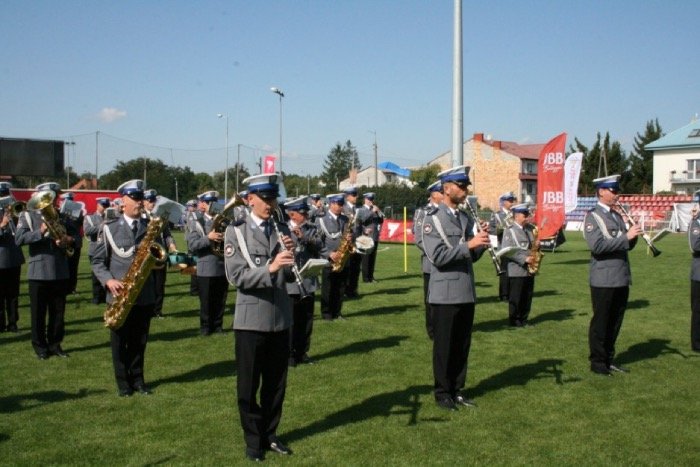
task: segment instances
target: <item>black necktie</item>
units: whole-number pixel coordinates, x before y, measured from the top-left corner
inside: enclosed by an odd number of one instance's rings
[[[135,238],[138,230],[138,221],[133,219],[131,229],[134,236]]]
[[[266,220],[261,223],[261,227],[266,237],[269,239],[271,234],[270,225],[270,224],[269,220]]]

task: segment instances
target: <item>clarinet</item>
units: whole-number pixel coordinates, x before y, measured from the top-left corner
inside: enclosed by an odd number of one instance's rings
[[[275,218],[279,218],[281,223],[284,218],[282,212],[278,209],[273,212],[270,220],[277,235],[279,245],[282,251],[289,251],[282,240],[282,235],[278,226],[278,222]],[[310,296],[303,284],[303,279],[300,273],[295,259],[294,263],[291,266],[292,273],[294,274],[295,281],[300,291],[300,299],[304,299]]]
[[[463,211],[467,212],[473,219],[475,223],[477,228],[477,232],[481,232],[482,230],[477,214],[474,209],[466,199],[464,203],[459,205],[458,208]],[[488,250],[495,268],[496,274],[500,276],[504,272],[501,266],[500,260],[492,244],[489,243]]]
[[[654,245],[652,240],[646,232],[642,231],[641,235],[643,239],[646,243],[653,256],[653,257],[658,257],[662,252]],[[629,228],[631,226],[636,226],[637,224],[632,218],[627,210],[623,206],[618,200],[616,206],[620,213],[627,218],[626,222]]]

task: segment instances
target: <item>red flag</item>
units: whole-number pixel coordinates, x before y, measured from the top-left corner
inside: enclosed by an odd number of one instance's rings
[[[263,173],[266,174],[275,173],[275,164],[276,156],[271,154],[264,157],[263,166]]]
[[[556,235],[565,222],[564,177],[566,133],[562,133],[551,140],[546,144],[539,155],[538,170],[537,207],[535,214],[535,222],[538,227],[540,238],[548,238]]]

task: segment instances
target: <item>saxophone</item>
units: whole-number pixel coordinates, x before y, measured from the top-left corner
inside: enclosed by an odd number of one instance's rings
[[[528,273],[534,276],[539,272],[541,262],[544,256],[544,253],[542,253],[538,244],[538,240],[539,230],[535,224],[530,224],[533,237],[532,245],[529,254],[533,257],[533,261],[527,265]]]
[[[209,213],[210,215],[215,214],[212,223],[212,231],[223,234],[228,226],[234,219],[234,208],[244,204],[243,198],[236,193],[229,202],[224,207],[219,213],[214,212],[212,206],[215,206],[215,203],[211,203]],[[224,258],[224,250],[223,241],[213,242],[211,248],[213,253],[220,258]]]
[[[59,240],[67,235],[66,228],[61,222],[59,215],[54,206],[54,202],[56,195],[51,189],[34,193],[26,205],[27,210],[37,210],[41,211],[43,220],[47,227],[50,237],[55,240]],[[74,253],[74,247],[67,245],[62,247],[67,257],[72,257]]]
[[[343,270],[351,254],[355,253],[355,246],[354,242],[347,239],[348,234],[352,232],[352,228],[355,220],[355,214],[353,214],[345,225],[342,234],[340,243],[337,252],[341,254],[340,259],[332,264],[332,272],[336,273]]]
[[[148,225],[147,231],[134,255],[134,259],[125,275],[121,280],[124,286],[122,292],[114,298],[104,314],[105,326],[117,331],[123,325],[129,314],[153,268],[163,267],[168,258],[167,252],[157,241],[166,224],[167,216],[159,216],[151,219]]]

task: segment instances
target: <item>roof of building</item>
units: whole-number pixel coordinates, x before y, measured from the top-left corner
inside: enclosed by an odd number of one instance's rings
[[[398,166],[397,164],[388,161],[379,163],[377,167],[381,170],[385,172],[390,172],[398,175],[402,177],[408,178],[411,172],[409,169],[405,169]]]
[[[700,121],[696,118],[687,125],[671,132],[655,141],[650,143],[645,146],[645,150],[675,149],[676,148],[693,148],[700,147]]]

